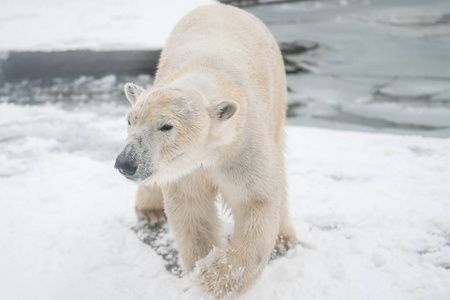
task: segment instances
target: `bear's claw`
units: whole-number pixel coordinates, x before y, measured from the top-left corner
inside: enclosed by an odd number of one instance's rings
[[[163,209],[136,209],[137,215],[138,217],[139,227],[143,227],[147,225],[152,226],[156,225],[157,224],[164,223],[167,219],[166,215]]]

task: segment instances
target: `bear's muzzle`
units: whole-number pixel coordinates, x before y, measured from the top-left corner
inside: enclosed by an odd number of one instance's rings
[[[137,167],[136,161],[130,156],[125,154],[122,152],[116,159],[114,167],[123,175],[129,179],[136,173]]]

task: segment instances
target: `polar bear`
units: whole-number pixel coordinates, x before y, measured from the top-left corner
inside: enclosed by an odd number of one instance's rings
[[[285,168],[283,155],[286,102],[286,85],[283,61],[276,41],[262,22],[252,15],[235,7],[220,4],[197,8],[182,19],[174,29],[161,55],[153,87],[147,90],[128,82],[124,88],[126,96],[133,106],[128,115],[128,136],[114,166],[126,177],[140,184],[137,196],[136,208],[140,221],[152,225],[167,219],[174,236],[183,264],[185,274],[197,267],[200,287],[216,298],[233,298],[248,290],[255,282],[267,263],[274,247],[283,252],[296,244],[296,238],[288,215]],[[234,217],[234,232],[228,244],[222,238],[215,202],[220,197]]]

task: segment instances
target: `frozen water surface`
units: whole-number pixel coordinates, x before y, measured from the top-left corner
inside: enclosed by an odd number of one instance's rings
[[[449,136],[450,108],[449,102],[450,80],[450,1],[422,1],[414,0],[392,1],[383,0],[375,1],[354,1],[315,1],[249,8],[249,11],[261,18],[268,26],[280,43],[298,41],[318,43],[318,47],[304,54],[287,56],[310,71],[306,74],[289,75],[290,100],[293,110],[290,116],[297,116],[290,123],[345,129],[373,130],[406,133],[418,133],[422,135]]]

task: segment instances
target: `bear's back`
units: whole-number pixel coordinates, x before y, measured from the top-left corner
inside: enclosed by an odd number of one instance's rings
[[[277,138],[284,121],[286,109],[286,85],[284,65],[280,51],[275,40],[265,25],[258,19],[252,15],[240,9],[226,5],[218,4],[199,7],[184,17],[175,27],[162,53],[154,85],[163,84],[176,72],[188,65],[204,66],[215,69],[230,76],[242,90],[246,96],[249,113],[256,112],[258,116],[272,116],[265,122],[273,125],[272,129]]]

